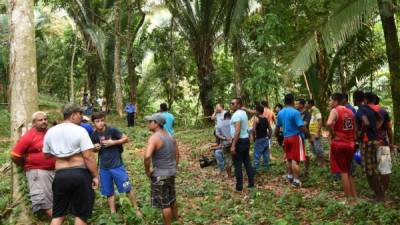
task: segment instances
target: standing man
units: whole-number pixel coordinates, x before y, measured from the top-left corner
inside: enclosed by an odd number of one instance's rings
[[[74,104],[67,104],[64,108],[64,121],[48,130],[44,138],[44,147],[43,151],[47,157],[55,157],[56,160],[55,165],[56,170],[52,188],[53,192],[53,212],[51,225],[59,225],[63,223],[66,215],[70,213],[75,216],[75,225],[83,225],[87,224],[87,220],[91,217],[95,195],[94,191],[98,186],[98,173],[95,156],[92,151],[94,147],[86,130],[79,126],[82,119],[83,109]]]
[[[47,113],[39,111],[32,114],[32,123],[33,127],[24,135],[19,139],[11,152],[11,157],[13,162],[24,169],[27,178],[29,190],[30,199],[32,203],[32,209],[34,213],[43,209],[49,217],[52,217],[53,198],[52,187],[51,189],[54,176],[55,159],[46,159],[43,151],[43,140],[47,130],[48,124]]]
[[[384,192],[380,180],[378,168],[377,151],[378,153],[378,127],[380,127],[382,123],[382,120],[379,114],[367,105],[373,103],[374,99],[372,94],[365,94],[361,91],[355,91],[353,95],[354,104],[359,107],[356,116],[357,127],[359,127],[358,139],[361,143],[361,147],[362,165],[368,181],[370,187],[374,193],[374,200],[378,202],[384,201]]]
[[[354,179],[351,175],[351,164],[354,156],[355,148],[355,132],[356,128],[355,121],[355,117],[352,111],[341,104],[343,100],[343,96],[339,93],[334,93],[331,97],[330,101],[331,111],[326,125],[330,128],[331,138],[330,163],[332,173],[340,173],[343,187],[347,200],[350,202],[354,201],[357,196],[354,183]]]
[[[290,183],[295,187],[300,187],[301,183],[299,179],[300,169],[300,162],[306,160],[303,138],[301,136],[301,131],[307,135],[307,130],[304,125],[300,112],[294,108],[294,98],[293,94],[286,94],[284,100],[285,106],[278,114],[277,119],[277,123],[275,131],[275,135],[278,139],[279,135],[279,130],[282,126],[283,130],[285,155],[287,160],[286,162],[287,168],[287,173],[286,180]]]
[[[234,112],[231,119],[231,125],[230,129],[232,140],[231,152],[235,169],[236,185],[236,191],[243,191],[243,183],[242,164],[244,164],[248,178],[248,187],[253,189],[254,185],[254,174],[250,159],[249,152],[250,144],[248,131],[248,118],[246,112],[240,108],[242,108],[242,102],[240,98],[233,98],[230,103],[231,109]]]
[[[179,153],[176,141],[166,131],[163,127],[165,124],[165,118],[160,112],[146,117],[148,124],[148,128],[153,134],[150,136],[144,158],[144,163],[146,175],[151,179],[151,203],[153,207],[160,208],[162,209],[163,220],[165,225],[170,225],[172,218],[178,219],[178,210],[176,202],[175,179],[177,172],[177,166],[179,162]],[[152,163],[152,170],[149,168]]]
[[[391,170],[392,169],[391,154],[394,150],[395,146],[393,144],[393,136],[391,120],[388,112],[383,108],[379,106],[380,101],[379,97],[374,94],[374,104],[369,104],[370,107],[377,112],[378,112],[383,120],[382,126],[378,130],[378,153],[377,151],[378,168],[380,175],[380,179],[382,186],[384,192],[386,192],[389,186]]]
[[[302,119],[307,130],[309,131],[309,126],[311,118],[311,114],[310,113],[306,108],[305,106],[306,102],[304,99],[299,99],[295,102],[297,102],[297,106],[296,108],[300,111]],[[308,176],[309,173],[310,157],[305,147],[306,154],[305,167],[305,176]],[[305,140],[308,139],[311,143],[310,137],[305,134],[306,133],[301,133],[301,137],[303,138],[303,142],[306,144]]]
[[[174,127],[175,119],[173,115],[168,111],[168,106],[166,103],[162,103],[161,105],[160,103],[160,111],[164,117],[165,119],[165,123],[163,126],[166,131],[173,137],[174,137]]]
[[[263,158],[263,166],[265,171],[267,171],[269,166],[269,160],[270,156],[269,151],[270,146],[269,141],[272,135],[272,129],[268,119],[264,114],[265,108],[261,105],[256,105],[256,115],[253,123],[253,127],[252,132],[254,143],[254,170],[257,174],[259,167],[261,155]]]
[[[117,186],[119,193],[126,193],[132,205],[136,210],[138,216],[142,216],[137,206],[135,193],[132,189],[128,174],[124,166],[122,158],[123,145],[129,141],[127,136],[123,134],[116,128],[106,125],[105,120],[105,114],[101,113],[92,114],[92,121],[93,121],[95,130],[91,136],[92,141],[94,144],[96,151],[99,151],[100,182],[101,194],[107,197],[107,200],[111,213],[116,213],[114,189],[114,184]]]
[[[215,135],[217,140],[217,144],[219,144],[219,139],[216,135],[216,132],[217,128],[222,121],[224,120],[224,116],[226,112],[224,108],[224,105],[220,103],[218,103],[215,108],[215,110],[212,116],[211,115],[211,120],[214,120],[215,122],[215,126],[214,135]]]
[[[308,128],[309,128],[310,136],[310,145],[313,153],[316,157],[320,165],[320,167],[325,167],[325,161],[323,152],[322,137],[321,133],[322,125],[322,115],[320,111],[315,105],[315,103],[313,99],[309,99],[306,104],[306,107],[311,115]]]
[[[136,104],[131,102],[127,104],[124,110],[127,114],[127,119],[128,127],[133,127],[134,125],[135,116],[136,110]]]

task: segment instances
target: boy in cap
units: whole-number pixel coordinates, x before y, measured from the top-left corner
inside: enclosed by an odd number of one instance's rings
[[[148,121],[148,128],[153,134],[150,136],[144,158],[144,163],[146,175],[151,179],[151,203],[153,207],[160,208],[162,209],[163,220],[165,225],[170,225],[172,218],[178,219],[178,211],[176,201],[175,182],[175,178],[177,171],[177,167],[179,160],[179,153],[177,144],[173,137],[167,133],[167,131],[163,129],[165,122],[165,118],[160,112],[144,118]],[[150,169],[150,164],[152,164],[152,169]]]

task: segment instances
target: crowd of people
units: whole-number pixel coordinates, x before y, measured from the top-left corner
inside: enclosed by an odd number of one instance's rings
[[[226,170],[229,178],[232,177],[231,168],[233,163],[237,192],[243,191],[243,183],[242,166],[244,165],[248,179],[248,188],[253,188],[255,184],[255,175],[260,172],[261,157],[263,170],[268,170],[270,160],[273,159],[270,150],[271,146],[272,134],[276,137],[276,141],[283,149],[283,156],[286,166],[287,174],[283,177],[286,182],[296,188],[301,187],[301,161],[304,165],[303,178],[308,176],[311,157],[313,157],[320,167],[326,168],[326,154],[324,150],[322,130],[325,128],[329,133],[327,140],[330,146],[329,157],[330,171],[341,179],[347,203],[352,203],[356,201],[357,195],[353,177],[353,173],[356,165],[355,155],[360,150],[361,158],[361,166],[366,176],[368,184],[374,194],[371,200],[375,202],[381,202],[385,200],[385,193],[388,189],[391,171],[391,153],[394,149],[391,120],[388,112],[385,108],[380,106],[380,98],[375,94],[370,92],[354,91],[353,96],[355,108],[349,103],[347,94],[337,93],[332,94],[329,102],[330,112],[325,122],[313,99],[296,99],[292,93],[284,96],[284,106],[278,103],[272,112],[266,100],[255,104],[255,110],[244,107],[240,98],[234,98],[230,103],[231,111],[225,110],[223,104],[217,104],[212,118],[215,122],[215,129],[216,143],[210,147],[214,154],[217,162],[217,166],[221,173]],[[253,160],[250,159],[250,142],[254,142]],[[248,115],[252,116],[250,121]]]
[[[301,187],[301,162],[304,162],[304,175],[307,176],[311,155],[311,151],[319,166],[324,168],[326,159],[322,139],[323,126],[329,131],[330,150],[329,155],[330,171],[340,177],[347,202],[351,203],[356,201],[357,195],[353,177],[355,151],[361,150],[361,164],[370,187],[374,194],[373,201],[380,202],[385,201],[385,193],[388,189],[391,171],[391,153],[394,149],[391,121],[387,110],[379,105],[380,101],[378,96],[369,92],[355,91],[352,96],[357,110],[348,102],[348,95],[339,93],[332,94],[329,104],[331,109],[328,118],[324,122],[320,111],[313,100],[296,99],[292,93],[284,96],[284,106],[278,104],[272,111],[267,101],[258,102],[253,109],[244,107],[241,98],[233,98],[230,103],[230,111],[224,109],[223,104],[217,104],[212,118],[215,122],[215,130],[216,144],[211,147],[217,160],[218,168],[221,172],[226,171],[229,178],[235,177],[236,182],[235,189],[239,192],[243,192],[243,164],[247,175],[249,189],[256,187],[256,174],[269,170],[271,155],[272,136],[275,135],[277,143],[284,148],[283,155],[286,167],[285,181],[295,188]],[[25,169],[33,212],[44,210],[52,219],[51,225],[62,224],[66,215],[71,214],[75,216],[75,224],[86,224],[92,213],[95,197],[95,191],[100,185],[100,193],[107,198],[108,205],[111,213],[116,213],[114,186],[122,193],[126,194],[136,212],[137,216],[141,216],[134,190],[122,158],[123,145],[130,141],[120,130],[107,124],[105,112],[94,112],[90,118],[83,115],[85,109],[74,104],[67,104],[63,111],[64,121],[48,129],[48,120],[45,112],[35,112],[32,116],[32,128],[18,140],[11,153],[12,161]],[[163,222],[170,225],[173,218],[178,219],[178,210],[176,202],[175,181],[179,159],[179,151],[174,136],[174,116],[169,112],[167,104],[161,103],[159,112],[145,118],[148,122],[148,128],[153,134],[149,137],[144,157],[144,170],[151,182],[151,206],[162,209]],[[250,156],[251,143],[254,142],[253,160]],[[133,125],[128,115],[128,126]],[[127,113],[132,113],[132,109],[127,109]],[[98,153],[98,161],[94,155]]]
[[[11,152],[12,161],[25,170],[33,212],[44,211],[51,219],[51,225],[63,224],[66,214],[72,214],[75,218],[75,224],[86,224],[92,213],[95,200],[95,191],[99,186],[101,195],[105,196],[111,213],[116,213],[115,193],[114,186],[116,186],[119,193],[125,193],[136,211],[136,215],[140,217],[142,214],[137,204],[136,196],[122,157],[123,145],[129,141],[127,136],[118,129],[107,124],[105,112],[93,112],[90,119],[84,115],[85,109],[75,104],[67,104],[64,108],[63,113],[64,121],[48,129],[48,118],[46,113],[41,111],[35,112],[32,116],[32,128],[18,140]],[[168,110],[167,104],[163,103],[160,107],[160,112],[144,118],[148,121],[148,130],[153,133],[149,138],[144,158],[144,170],[151,183],[151,206],[162,209],[164,224],[170,224],[173,218],[178,219],[175,189],[175,179],[177,167],[179,160],[179,152],[173,135],[174,117]],[[97,152],[98,160],[94,157]]]

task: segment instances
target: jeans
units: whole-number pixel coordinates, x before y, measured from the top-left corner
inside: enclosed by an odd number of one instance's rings
[[[224,157],[223,150],[221,149],[217,149],[216,151],[215,149],[214,155],[216,159],[217,163],[217,165],[220,171],[222,172],[224,170],[225,166]]]
[[[254,174],[253,169],[251,165],[250,155],[249,154],[250,142],[248,138],[243,138],[239,139],[235,147],[236,147],[236,153],[233,157],[233,163],[235,168],[236,186],[236,190],[238,191],[242,191],[243,189],[243,181],[242,164],[244,164],[248,178],[248,183],[249,181],[248,187],[254,187]]]
[[[322,157],[323,155],[323,147],[321,137],[317,137],[319,138],[314,138],[313,145],[312,143],[311,147],[313,154],[319,157]]]
[[[269,138],[265,137],[266,138],[259,138],[255,140],[254,147],[254,170],[257,171],[259,167],[261,155],[263,158],[263,165],[264,169],[268,169],[269,163]]]

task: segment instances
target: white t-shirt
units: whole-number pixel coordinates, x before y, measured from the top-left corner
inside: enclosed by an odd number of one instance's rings
[[[63,157],[68,157],[81,152],[95,148],[86,130],[82,127],[72,123],[66,123],[62,123],[53,127],[49,129],[44,138],[44,147],[43,152],[62,158]]]
[[[220,112],[215,114],[215,127],[219,127],[217,126],[224,120],[224,116],[226,112],[225,110],[224,110]]]

